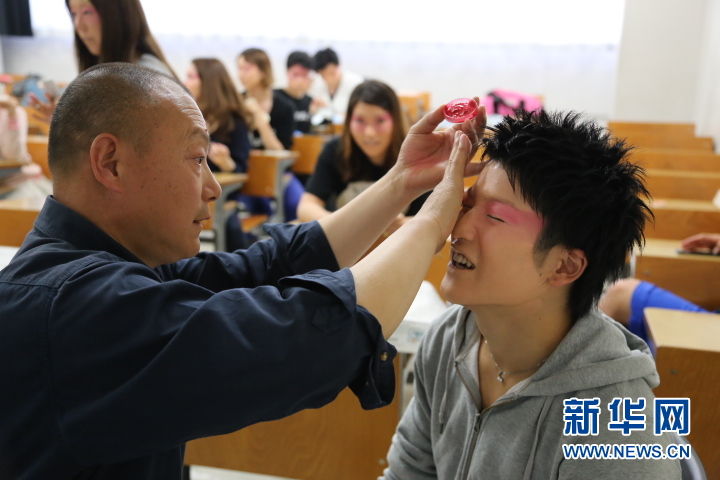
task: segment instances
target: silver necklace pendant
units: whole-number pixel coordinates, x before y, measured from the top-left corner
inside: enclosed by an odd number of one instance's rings
[[[504,383],[504,378],[505,372],[501,370],[500,370],[496,378],[498,382],[505,384]]]

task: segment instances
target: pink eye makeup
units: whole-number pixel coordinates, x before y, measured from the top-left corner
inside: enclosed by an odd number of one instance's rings
[[[378,129],[384,130],[392,127],[392,117],[388,114],[371,119],[366,119],[362,117],[357,117],[353,116],[351,119],[352,124],[358,127],[364,127],[367,125],[371,125]]]
[[[487,203],[487,215],[505,223],[522,227],[534,232],[540,232],[543,226],[543,221],[536,213],[523,211],[503,202],[493,200]]]

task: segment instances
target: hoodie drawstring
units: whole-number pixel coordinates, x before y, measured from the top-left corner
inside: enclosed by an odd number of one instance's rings
[[[534,438],[532,447],[528,457],[523,476],[523,480],[529,480],[531,479],[539,438],[541,428],[544,423],[550,409],[552,402],[552,397],[545,396],[543,400],[543,404],[536,423]]]

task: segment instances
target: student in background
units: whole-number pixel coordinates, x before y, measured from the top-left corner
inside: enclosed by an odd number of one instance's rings
[[[249,152],[250,152],[249,127],[252,123],[252,116],[245,106],[245,103],[238,93],[224,65],[217,58],[198,58],[193,60],[187,71],[185,86],[196,101],[206,121],[211,142],[208,157],[208,165],[213,172],[247,172]],[[236,212],[229,212],[226,224],[226,238],[228,252],[249,246],[255,240],[253,236],[242,231],[242,227]]]
[[[675,294],[649,282],[643,281],[633,278],[626,278],[616,282],[607,289],[600,300],[599,306],[602,311],[616,320],[622,323],[632,332],[648,342],[649,338],[645,324],[644,309],[648,307],[654,307],[688,311],[693,312],[708,313],[707,310]],[[720,254],[720,233],[700,233],[682,240],[680,244],[683,250],[690,252],[700,252],[711,253],[716,255]]]
[[[645,342],[596,309],[605,281],[615,279],[624,269],[626,256],[643,240],[643,225],[650,214],[640,168],[626,160],[628,149],[622,142],[615,142],[602,128],[571,113],[524,113],[505,118],[484,141],[485,167],[463,198],[463,207],[452,232],[452,259],[441,285],[447,299],[456,305],[435,322],[422,339],[415,365],[415,394],[394,435],[384,479],[486,478],[491,479],[546,479],[611,478],[680,480],[680,463],[674,459],[567,459],[563,446],[588,447],[598,444],[626,444],[667,447],[677,438],[673,432],[653,434],[653,388],[659,384],[655,363]],[[614,426],[628,417],[608,414],[614,398],[645,405],[632,413],[644,415],[641,429],[624,432]],[[624,402],[616,411],[631,411]]]
[[[312,81],[313,68],[312,59],[306,52],[300,51],[292,51],[287,58],[287,87],[280,89],[276,89],[275,92],[293,104],[294,112],[295,131],[306,134],[310,132],[311,128],[311,116],[319,105],[308,94]]]
[[[239,78],[246,90],[244,95],[247,109],[253,114],[254,129],[251,134],[251,148],[272,150],[291,149],[294,129],[294,110],[291,102],[272,89],[274,78],[270,60],[265,51],[257,48],[249,48],[240,53],[237,59],[237,65]],[[304,190],[302,184],[293,174],[288,172],[285,179],[286,183],[283,208],[285,221],[294,221],[297,217],[297,206]],[[269,215],[272,213],[269,200],[260,198],[252,199],[248,198],[245,202],[251,212]]]
[[[4,93],[0,93],[0,161],[17,160],[23,162],[29,160],[29,156],[27,150],[27,142],[28,120],[25,110],[19,106],[16,98],[10,95]]]
[[[168,63],[159,45],[150,31],[140,0],[64,0],[74,26],[74,46],[79,73],[99,63],[112,62],[126,62],[138,64],[177,78],[173,70]],[[50,119],[57,98],[49,98],[48,104],[36,98],[32,105]]]
[[[314,174],[310,177],[298,208],[299,219],[305,222],[322,218],[347,203],[392,168],[397,158],[398,152],[407,132],[406,124],[397,95],[391,87],[377,80],[366,80],[357,86],[350,97],[342,136],[327,142],[318,159]],[[406,210],[400,214],[391,228],[396,228],[405,221],[406,215],[411,216],[418,212],[426,196],[422,196],[410,204]]]
[[[245,90],[244,95],[247,107],[253,115],[255,127],[252,139],[252,148],[274,150],[291,149],[294,129],[294,112],[292,103],[276,91],[273,91],[274,78],[270,59],[265,51],[257,48],[248,48],[239,54],[237,58],[238,77]]]
[[[253,118],[235,87],[224,65],[217,58],[195,58],[187,70],[185,85],[197,103],[207,123],[211,141],[209,156],[211,170],[227,172],[246,172],[250,148],[249,133]]]
[[[322,80],[314,82],[310,92],[311,97],[318,100],[328,106],[320,109],[314,117],[313,123],[342,123],[352,91],[359,84],[363,81],[362,76],[341,67],[339,58],[336,52],[329,47],[318,51],[313,57],[314,68],[319,74]]]
[[[16,98],[0,92],[0,162],[12,161],[22,165],[16,167],[8,168],[0,168],[0,199],[21,198],[36,198],[41,200],[51,193],[51,182],[42,175],[41,167],[32,163],[27,150],[28,121],[26,111],[18,105]]]

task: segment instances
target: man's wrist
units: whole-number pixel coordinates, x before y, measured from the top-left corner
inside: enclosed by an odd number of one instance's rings
[[[390,190],[397,195],[396,199],[403,208],[412,202],[416,198],[424,192],[414,192],[407,188],[406,180],[397,166],[393,166],[383,178],[388,182]]]

